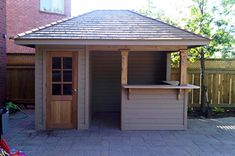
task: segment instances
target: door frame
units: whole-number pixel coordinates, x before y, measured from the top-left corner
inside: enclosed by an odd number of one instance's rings
[[[77,129],[78,127],[78,120],[79,122],[78,115],[79,111],[78,110],[78,87],[78,68],[79,70],[78,61],[78,55],[79,55],[78,51],[74,51],[62,50],[64,51],[57,49],[59,50],[56,50],[46,51],[44,66],[45,65],[44,71],[46,71],[45,74],[45,91],[46,95],[45,102],[45,128],[48,129],[56,129],[56,126],[55,128],[51,128],[50,121],[50,107],[49,102],[51,98],[50,94],[51,88],[51,82],[48,82],[48,80],[52,77],[47,73],[51,72],[52,68],[50,65],[49,60],[52,56],[59,56],[57,57],[64,56],[68,56],[68,54],[72,55],[72,110],[71,114],[72,118],[73,129]],[[76,91],[74,90],[75,88],[76,90]]]

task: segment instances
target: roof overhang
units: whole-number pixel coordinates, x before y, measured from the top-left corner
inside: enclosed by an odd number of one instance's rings
[[[170,40],[86,40],[66,39],[17,39],[16,37],[15,42],[16,44],[25,46],[30,47],[34,47],[37,45],[74,45],[72,46],[79,45],[130,45],[153,46],[157,46],[164,45],[171,46],[182,45],[190,47],[195,47],[207,45],[210,41],[208,40],[176,40],[178,39]]]

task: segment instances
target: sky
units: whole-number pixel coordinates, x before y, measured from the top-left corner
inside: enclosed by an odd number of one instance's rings
[[[94,10],[105,10],[109,9],[114,10],[122,9],[127,10],[139,10],[143,8],[147,7],[147,0],[71,0],[72,6],[72,16],[74,16],[88,12]],[[178,18],[184,16],[188,16],[189,12],[190,0],[153,0],[154,5],[157,11],[158,10],[164,10],[165,14],[174,18]],[[178,12],[180,12],[181,11],[180,15]]]

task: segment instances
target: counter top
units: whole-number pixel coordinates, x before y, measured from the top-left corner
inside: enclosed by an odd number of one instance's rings
[[[162,85],[123,85],[123,88],[130,89],[198,89],[201,87],[193,85],[189,84],[185,85],[178,86],[180,85],[168,85],[164,84]]]

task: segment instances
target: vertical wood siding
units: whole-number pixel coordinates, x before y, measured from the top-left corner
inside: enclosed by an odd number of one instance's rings
[[[177,90],[146,89],[130,89],[128,94],[128,90],[126,90],[122,101],[122,114],[123,112],[122,129],[125,130],[182,130],[186,128],[185,125],[186,124],[184,120],[185,116],[185,112],[184,108],[188,105],[185,103],[185,97],[188,94],[182,94],[181,98],[177,100]]]
[[[14,102],[14,103],[25,104],[29,104],[34,105],[35,103],[35,54],[7,54],[7,67],[6,78],[7,76],[6,83],[6,95],[7,99]],[[23,92],[21,91],[24,90]]]
[[[235,73],[233,70],[227,69],[208,69],[204,72],[206,73],[205,79],[207,91],[208,99],[208,103],[209,103],[211,107],[225,107],[230,108],[228,107],[234,108],[235,106],[235,95],[234,97],[235,89]],[[200,108],[201,100],[201,91],[200,89],[196,89],[189,92],[189,107],[192,108],[196,108],[196,109]],[[201,86],[201,80],[200,71],[197,67],[197,69],[189,68],[188,71],[188,82],[191,84],[198,85],[196,86]],[[171,74],[172,80],[178,80],[178,70],[177,68],[173,68]]]
[[[35,101],[35,94],[34,96],[35,90],[35,70],[33,65],[33,67],[29,66],[9,66],[7,67],[6,78],[6,84],[7,88],[6,91],[6,95],[7,99],[14,102],[15,103],[25,104],[29,104],[34,105]]]

